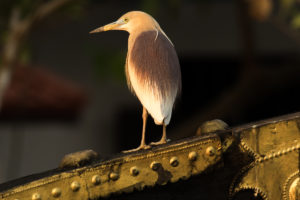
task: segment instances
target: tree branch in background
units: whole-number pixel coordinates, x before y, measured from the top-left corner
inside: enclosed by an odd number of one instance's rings
[[[9,84],[12,71],[14,66],[18,60],[20,48],[24,40],[31,30],[34,24],[43,20],[53,13],[59,9],[72,1],[73,0],[52,0],[40,5],[34,12],[23,19],[21,19],[21,15],[20,10],[18,7],[13,8],[11,12],[8,34],[8,36],[3,46],[2,59],[2,63],[0,67],[0,112],[1,110],[3,97],[7,88]]]

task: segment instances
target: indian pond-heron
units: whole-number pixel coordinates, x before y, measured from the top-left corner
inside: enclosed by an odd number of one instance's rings
[[[139,147],[130,151],[150,148],[150,146],[145,144],[145,132],[148,113],[153,117],[155,124],[159,125],[163,125],[163,132],[161,140],[155,143],[150,143],[153,145],[163,144],[167,142],[166,131],[166,127],[170,122],[173,106],[176,98],[179,94],[181,90],[181,74],[179,61],[173,44],[153,17],[144,12],[138,11],[132,11],[123,15],[116,21],[91,31],[90,33],[95,33],[112,30],[123,30],[129,32],[128,49],[125,68],[127,81],[129,88],[137,97],[140,101],[143,107],[143,126],[141,143]]]

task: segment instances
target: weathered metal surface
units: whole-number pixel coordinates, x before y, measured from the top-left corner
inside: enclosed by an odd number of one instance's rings
[[[169,193],[175,194],[169,199],[183,199],[182,190],[178,189],[178,184],[186,192],[186,199],[246,199],[256,199],[249,190],[266,200],[299,200],[300,185],[299,180],[300,156],[300,112],[290,115],[284,116],[221,131],[220,130],[215,133],[204,133],[208,135],[189,138],[135,153],[127,154],[121,154],[109,160],[77,167],[73,169],[57,169],[42,174],[34,175],[8,183],[0,185],[0,199],[14,200],[31,199],[97,199],[110,196],[112,194],[119,194],[123,193],[138,194],[135,199],[154,199],[150,196],[154,191],[142,189],[146,186],[156,186],[168,184],[160,193]],[[122,199],[122,195],[113,199]],[[179,179],[186,180],[176,183]],[[189,178],[194,175],[199,175],[194,178]],[[163,194],[160,199],[165,199]],[[62,165],[66,166],[77,166],[75,165]],[[170,187],[176,184],[176,188]],[[142,192],[132,192],[138,190]],[[160,198],[156,195],[155,199]]]
[[[169,182],[175,182],[181,179],[187,179],[193,175],[199,174],[215,164],[220,162],[222,153],[221,148],[221,142],[219,137],[213,134],[202,138],[196,137],[187,141],[183,141],[141,152],[132,154],[126,154],[111,160],[94,165],[80,168],[55,174],[54,175],[39,179],[17,187],[4,191],[0,193],[0,199],[6,199],[11,200],[20,199],[53,199],[57,198],[62,199],[95,199],[101,197],[106,197],[111,194],[125,192],[130,192],[135,189],[140,190],[146,186],[163,185]]]
[[[291,189],[292,184],[299,176],[300,156],[299,158],[300,140],[300,123],[299,114],[295,114],[292,118],[281,119],[267,122],[268,123],[254,124],[248,128],[237,129],[233,132],[240,140],[240,148],[248,154],[253,157],[254,160],[250,164],[243,167],[234,179],[230,187],[229,198],[231,198],[238,192],[250,189],[261,196],[264,200],[291,200],[290,196],[293,196]],[[300,187],[298,184],[296,187]]]

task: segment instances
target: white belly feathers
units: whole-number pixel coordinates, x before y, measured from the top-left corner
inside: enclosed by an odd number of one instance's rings
[[[128,63],[128,73],[131,84],[131,86],[133,89],[136,95],[141,102],[143,106],[147,109],[148,113],[152,116],[156,124],[159,125],[163,124],[168,125],[170,121],[172,113],[172,109],[176,96],[169,96],[171,95],[163,96],[161,93],[155,83],[151,83],[151,84],[145,80],[140,80],[140,79],[136,74],[129,60]]]

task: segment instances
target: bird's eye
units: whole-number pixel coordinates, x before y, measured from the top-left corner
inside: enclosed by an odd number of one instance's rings
[[[124,22],[126,23],[130,20],[128,18],[124,18]]]

